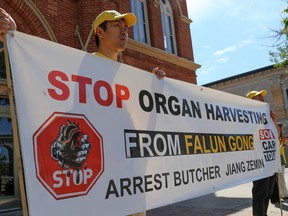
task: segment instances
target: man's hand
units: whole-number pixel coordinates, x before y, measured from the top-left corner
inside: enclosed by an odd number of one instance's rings
[[[7,32],[7,31],[12,30],[16,30],[16,24],[13,19],[4,9],[0,8],[0,41],[3,41],[4,39],[4,37]]]
[[[163,79],[166,75],[166,73],[162,70],[159,69],[159,67],[157,67],[153,69],[152,72],[152,73],[156,75],[158,79]]]

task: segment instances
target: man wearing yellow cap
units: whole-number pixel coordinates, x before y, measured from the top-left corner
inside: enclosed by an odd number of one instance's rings
[[[119,52],[124,51],[128,40],[128,27],[133,26],[136,22],[136,18],[133,13],[129,13],[121,14],[114,10],[106,10],[97,16],[94,22],[94,26],[95,40],[97,48],[97,52],[93,53],[99,56],[109,58],[115,61],[117,61],[118,56]],[[165,72],[161,70],[154,68],[152,72],[156,74],[159,79],[165,77]]]
[[[134,25],[136,21],[136,16],[132,13],[121,14],[113,10],[108,10],[110,11],[105,11],[98,15],[94,22],[95,42],[96,40],[97,52],[94,54],[104,57],[109,58],[117,62],[118,53],[122,51],[126,48],[128,37],[128,28]]]
[[[253,180],[252,197],[252,206],[253,216],[266,216],[269,204],[269,200],[273,192],[276,176],[275,174],[271,176],[261,179],[254,181]],[[257,91],[253,90],[255,91],[251,91],[246,94],[246,98],[247,98],[264,102],[264,98],[267,94],[266,90]],[[279,138],[280,133],[280,129],[277,123],[276,116],[275,112],[270,111],[270,116],[277,130],[278,136]]]
[[[124,51],[128,40],[128,27],[133,26],[136,22],[136,18],[134,14],[130,13],[121,14],[118,12],[113,10],[109,10],[103,12],[97,16],[94,22],[94,27],[95,39],[97,50],[94,54],[102,57],[109,58],[115,61],[117,61],[118,56],[119,52]],[[159,79],[164,77],[165,73],[157,68],[152,70]],[[147,212],[140,212],[135,214],[129,216],[145,216]]]

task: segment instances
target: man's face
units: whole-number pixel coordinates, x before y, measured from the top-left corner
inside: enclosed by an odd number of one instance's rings
[[[262,95],[259,95],[255,96],[251,99],[259,101],[264,102],[264,99]]]
[[[118,52],[123,51],[126,47],[127,42],[128,38],[128,29],[125,21],[123,20],[118,20],[114,21],[108,21],[106,31],[103,31],[103,36],[101,41],[101,45],[105,46],[106,48],[115,50]]]

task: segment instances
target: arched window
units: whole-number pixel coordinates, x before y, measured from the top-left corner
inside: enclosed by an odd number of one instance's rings
[[[168,0],[160,0],[161,14],[162,26],[164,41],[164,45],[165,51],[173,54],[177,54],[176,42],[175,37],[174,23],[173,19],[173,15],[172,11],[171,6]]]
[[[137,21],[135,25],[133,27],[134,36],[134,40],[147,44],[150,44],[149,30],[148,19],[147,9],[146,0],[131,0],[131,4],[132,12],[136,15],[137,19]]]

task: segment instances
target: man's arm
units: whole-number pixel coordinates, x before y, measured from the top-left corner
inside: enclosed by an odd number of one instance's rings
[[[275,113],[272,111],[270,111],[270,116],[276,128],[278,134],[278,138],[279,137],[281,133],[281,129],[278,124],[277,121],[277,117],[276,113]]]

